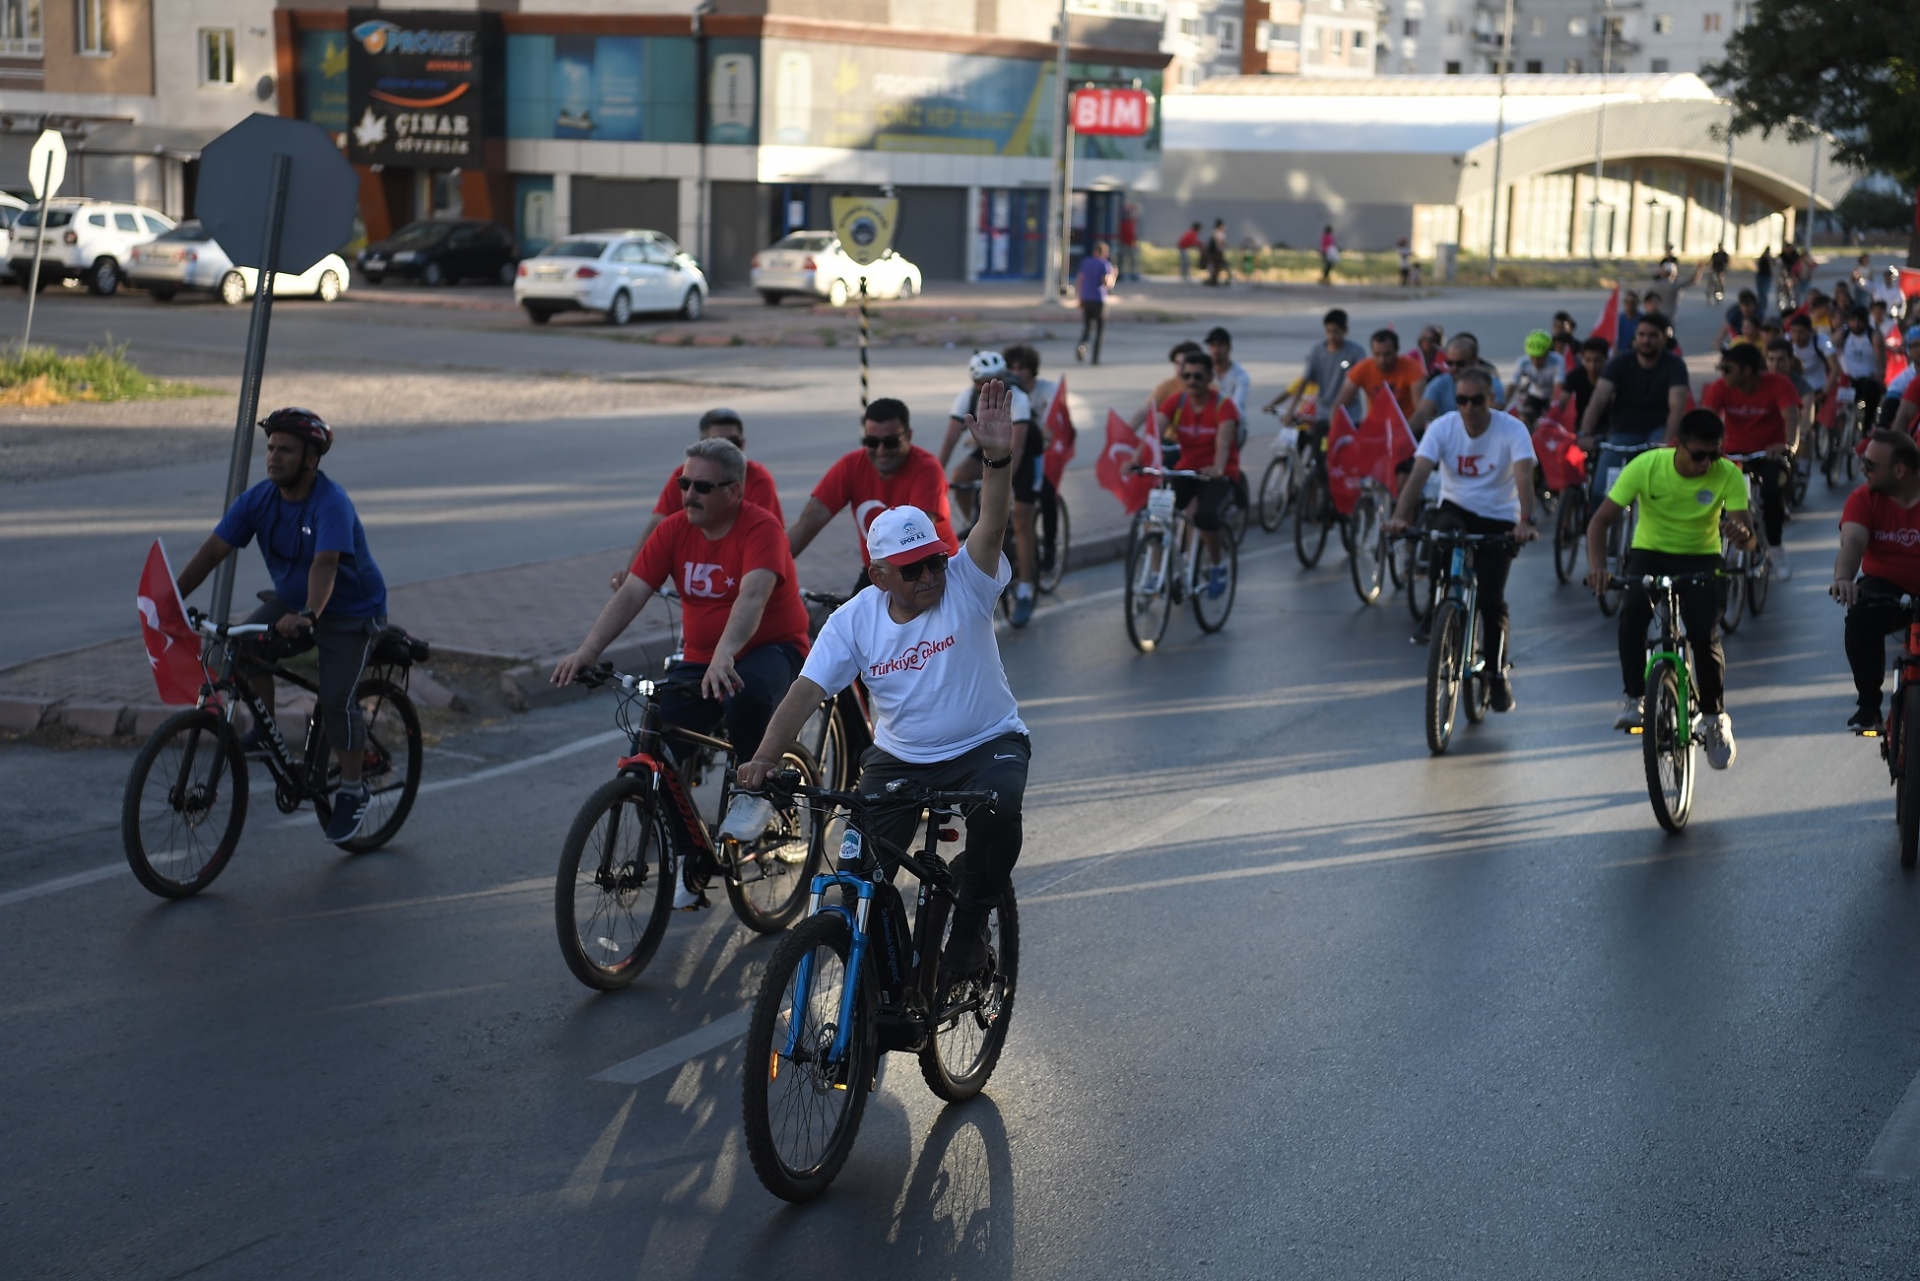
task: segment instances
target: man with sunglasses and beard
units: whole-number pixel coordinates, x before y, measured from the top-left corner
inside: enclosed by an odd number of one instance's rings
[[[1184,389],[1168,397],[1155,412],[1164,467],[1202,472],[1202,478],[1176,477],[1171,481],[1177,503],[1190,512],[1208,557],[1206,593],[1214,599],[1224,594],[1227,580],[1219,532],[1224,525],[1226,509],[1235,497],[1235,480],[1239,478],[1238,455],[1240,416],[1236,403],[1214,388],[1215,368],[1212,356],[1204,352],[1189,352],[1182,361],[1181,374]]]
[[[955,976],[973,973],[990,962],[989,912],[1001,899],[1022,845],[1021,809],[1031,746],[1001,662],[993,621],[998,598],[1013,574],[1001,548],[1013,498],[1010,471],[1016,438],[1009,389],[996,380],[986,384],[966,425],[984,458],[979,517],[961,554],[951,557],[926,511],[898,506],[878,515],[867,530],[873,592],[864,592],[832,614],[753,757],[737,769],[741,788],[759,788],[778,765],[782,750],[822,701],[857,678],[865,683],[875,711],[875,744],[863,754],[859,792],[876,794],[897,779],[941,790],[992,790],[999,800],[965,814],[968,846],[959,863],[957,904],[941,970]],[[893,851],[907,846],[920,815],[915,806],[887,812],[866,834]]]
[[[807,651],[809,619],[798,588],[794,562],[778,519],[764,508],[744,501],[745,458],[730,441],[708,438],[688,446],[679,481],[683,510],[664,521],[642,547],[626,580],[607,603],[579,648],[556,665],[551,682],[563,687],[592,665],[671,578],[683,603],[684,655],[671,664],[657,699],[664,722],[709,735],[723,722],[737,752],[759,743],[774,710],[791,685]],[[774,815],[764,798],[735,796],[720,833],[747,843],[759,838]],[[705,873],[689,865],[676,895],[676,908],[703,906]]]
[[[863,564],[869,559],[865,535],[876,514],[890,507],[908,505],[927,511],[943,543],[952,551],[960,547],[950,524],[947,478],[943,466],[930,452],[913,444],[908,407],[898,399],[885,398],[873,401],[862,416],[860,446],[839,459],[824,476],[787,532],[791,553],[797,558],[841,509],[852,508]],[[852,591],[856,594],[868,584],[864,568]]]
[[[767,468],[759,462],[747,460],[742,494],[746,502],[766,508],[784,525],[785,521],[775,482]],[[638,557],[647,540],[663,521],[682,509],[682,493],[679,484],[683,469],[677,466],[669,477],[627,561],[627,566]],[[744,452],[746,441],[743,419],[734,409],[717,407],[704,412],[698,423],[699,439],[724,438]],[[630,570],[624,565],[611,575],[610,587],[616,590],[628,576]]]
[[[1739,539],[1750,539],[1747,477],[1740,468],[1723,457],[1724,424],[1712,410],[1696,409],[1681,416],[1675,446],[1647,450],[1628,462],[1592,517],[1588,528],[1589,586],[1598,595],[1608,590],[1607,532],[1630,504],[1639,503],[1639,515],[1623,576],[1631,581],[1647,575],[1676,575],[1718,570],[1721,560],[1723,514]],[[1694,661],[1708,763],[1716,770],[1728,768],[1737,752],[1724,704],[1724,659],[1718,627],[1719,600],[1716,583],[1710,578],[1685,581],[1678,588],[1681,615]],[[1618,644],[1625,694],[1613,728],[1629,731],[1642,725],[1647,637],[1654,606],[1645,589],[1633,584],[1623,592],[1619,618]]]
[[[1857,690],[1857,708],[1847,725],[1857,733],[1876,733],[1882,725],[1881,702],[1886,666],[1884,638],[1906,628],[1911,618],[1898,604],[1901,595],[1920,596],[1920,447],[1908,434],[1882,430],[1870,434],[1861,462],[1866,484],[1850,493],[1840,518],[1841,541],[1829,594],[1847,609],[1844,628],[1844,647]]]

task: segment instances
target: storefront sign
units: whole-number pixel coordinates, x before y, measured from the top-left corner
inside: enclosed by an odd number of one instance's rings
[[[843,252],[858,265],[869,265],[884,256],[893,243],[898,215],[898,200],[894,198],[862,197],[832,197],[831,212],[833,227]]]
[[[1097,136],[1140,137],[1149,132],[1149,96],[1144,90],[1125,88],[1089,88],[1074,91],[1071,104],[1071,119],[1074,130],[1079,134]]]
[[[757,98],[754,57],[744,53],[722,53],[712,58],[709,83],[709,140],[716,143],[747,144],[753,140]]]
[[[485,129],[483,24],[489,16],[470,11],[349,9],[347,18],[349,155],[353,162],[415,168],[453,169],[478,163]]]
[[[555,38],[553,77],[557,110],[551,123],[551,134],[554,138],[613,141],[640,141],[643,137],[643,39],[636,37],[567,36]]]

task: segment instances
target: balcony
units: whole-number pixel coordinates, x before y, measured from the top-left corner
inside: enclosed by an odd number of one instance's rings
[[[38,59],[44,57],[43,40],[37,37],[30,38],[0,37],[0,57]]]

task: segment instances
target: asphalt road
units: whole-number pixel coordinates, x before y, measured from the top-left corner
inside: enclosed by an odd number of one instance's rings
[[[889,1069],[843,1176],[822,1202],[789,1208],[759,1188],[739,1135],[739,1042],[722,1039],[772,949],[721,911],[676,919],[652,968],[628,991],[596,997],[570,979],[551,934],[552,869],[572,811],[613,765],[605,698],[538,712],[447,739],[428,756],[429,791],[388,851],[351,859],[324,845],[309,815],[280,818],[259,788],[241,852],[211,891],[178,905],[150,899],[118,863],[117,805],[130,753],[1,746],[0,995],[0,1274],[25,1277],[1021,1277],[1856,1277],[1920,1272],[1912,1178],[1920,1168],[1920,880],[1896,867],[1891,793],[1873,747],[1840,729],[1850,702],[1836,609],[1823,594],[1838,499],[1816,486],[1812,506],[1788,527],[1797,577],[1727,643],[1738,762],[1702,778],[1691,828],[1662,835],[1645,799],[1637,743],[1607,730],[1619,686],[1610,624],[1533,549],[1513,574],[1517,710],[1461,732],[1449,757],[1430,759],[1420,735],[1422,661],[1400,599],[1358,607],[1337,548],[1304,573],[1283,539],[1253,535],[1228,629],[1208,639],[1181,613],[1160,653],[1137,656],[1125,640],[1113,568],[1085,572],[1002,650],[1036,743],[1022,864],[1023,976],[1007,1052],[985,1098],[943,1112],[907,1060]],[[657,1073],[629,1086],[591,1078],[644,1055]]]

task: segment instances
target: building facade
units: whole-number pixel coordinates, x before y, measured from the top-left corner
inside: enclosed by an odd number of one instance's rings
[[[1746,0],[1515,0],[1509,72],[1520,74],[1646,74],[1695,73],[1724,56],[1727,37],[1747,21],[1752,7]],[[1459,74],[1498,73],[1504,54],[1506,0],[1380,0],[1382,15],[1380,71],[1384,74]]]

